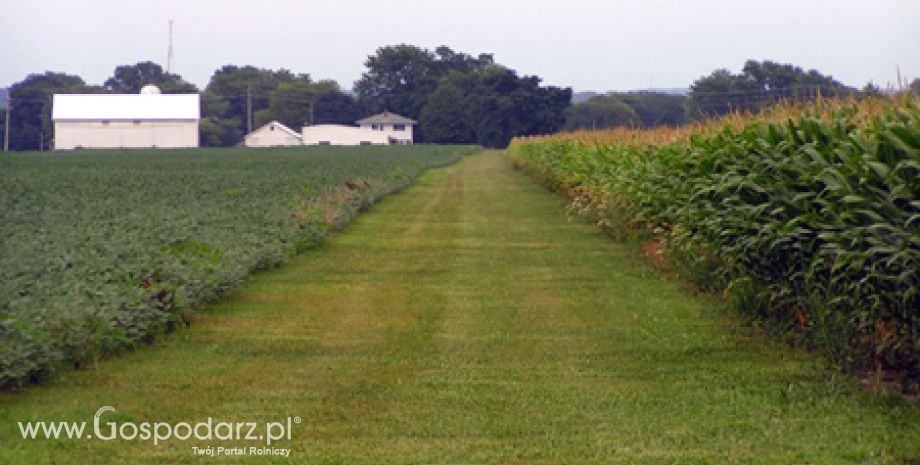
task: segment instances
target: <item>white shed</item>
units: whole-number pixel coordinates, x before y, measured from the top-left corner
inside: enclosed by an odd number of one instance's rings
[[[407,145],[413,143],[413,131],[417,121],[386,111],[357,121],[358,126],[362,128],[382,133],[386,135],[389,144],[396,144]]]
[[[326,125],[305,126],[303,129],[302,139],[304,145],[344,145],[348,146],[367,145],[385,145],[389,143],[387,135],[381,132],[358,127],[332,124],[324,124]]]
[[[52,119],[54,123],[55,149],[64,150],[83,148],[187,148],[199,146],[200,98],[198,94],[160,94],[156,86],[147,86],[138,94],[55,94],[53,98]]]
[[[302,145],[302,136],[278,121],[271,121],[258,129],[245,136],[244,145],[248,147],[266,147],[289,146],[297,146]]]

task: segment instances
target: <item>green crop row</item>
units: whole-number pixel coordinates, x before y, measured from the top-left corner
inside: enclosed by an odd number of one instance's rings
[[[229,292],[251,271],[279,265],[286,257],[320,242],[328,230],[340,227],[381,195],[406,187],[424,169],[451,163],[473,150],[469,147],[412,147],[308,148],[258,150],[244,149],[177,151],[88,152],[0,156],[0,387],[13,387],[40,380],[61,367],[80,367],[99,358],[141,344],[188,321],[188,311]]]
[[[653,240],[672,267],[705,289],[723,291],[733,305],[823,352],[846,368],[892,374],[907,384],[920,379],[920,109],[911,97],[871,104],[822,103],[779,118],[768,115],[754,116],[742,123],[703,126],[690,135],[659,144],[640,143],[653,137],[634,137],[619,143],[583,143],[584,136],[515,140],[508,151],[515,163],[573,197],[576,210],[592,214],[600,224],[619,236],[639,236]]]

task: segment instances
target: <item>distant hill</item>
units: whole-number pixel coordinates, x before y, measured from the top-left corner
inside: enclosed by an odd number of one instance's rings
[[[649,88],[647,89],[639,89],[624,91],[607,91],[603,92],[591,91],[581,91],[573,93],[572,103],[579,103],[587,100],[593,97],[615,93],[658,93],[670,95],[674,95],[687,96],[689,93],[689,88]]]
[[[660,93],[670,95],[675,95],[688,96],[690,92],[690,88],[650,88],[646,89],[640,89],[627,91],[627,93]]]

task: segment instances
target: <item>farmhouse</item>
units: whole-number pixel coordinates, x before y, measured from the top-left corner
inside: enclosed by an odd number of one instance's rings
[[[245,136],[244,145],[247,147],[267,147],[290,146],[297,146],[302,144],[302,136],[278,121],[271,121],[258,129]]]
[[[413,143],[413,131],[416,121],[387,111],[357,121],[358,126],[364,129],[368,129],[386,134],[389,144],[394,144],[407,145]]]
[[[388,145],[399,144],[404,145],[413,143],[413,127],[417,122],[408,118],[384,111],[385,112],[357,121],[358,127],[350,126],[329,124],[304,127],[302,137],[303,145]]]
[[[52,119],[54,123],[55,149],[66,150],[81,148],[178,148],[199,147],[198,125],[200,116],[200,98],[198,94],[161,94],[156,86],[145,86],[139,94],[55,94],[53,98]]]

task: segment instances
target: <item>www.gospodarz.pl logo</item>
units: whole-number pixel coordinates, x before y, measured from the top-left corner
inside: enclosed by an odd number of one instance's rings
[[[110,406],[103,406],[96,411],[92,423],[92,433],[87,432],[87,422],[47,422],[43,421],[17,422],[23,439],[59,439],[112,441],[114,440],[151,442],[154,446],[169,440],[188,441],[241,441],[262,443],[265,447],[233,447],[217,446],[193,447],[193,453],[200,455],[290,455],[290,449],[270,448],[273,443],[285,440],[291,440],[293,427],[302,421],[300,417],[286,417],[283,421],[259,422],[241,422],[215,421],[212,417],[196,422],[150,422],[114,421],[108,414],[114,414],[117,410]]]

